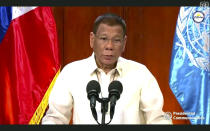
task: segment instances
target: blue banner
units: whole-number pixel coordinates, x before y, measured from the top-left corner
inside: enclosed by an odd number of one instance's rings
[[[209,66],[210,60],[210,55],[209,57],[210,49],[209,37],[210,35],[210,21],[209,16],[210,10],[209,6],[204,7],[180,7],[180,11],[178,16],[176,28],[173,45],[172,53],[170,70],[169,83],[171,89],[178,101],[187,117],[186,119],[190,119],[191,124],[210,124],[210,64]]]

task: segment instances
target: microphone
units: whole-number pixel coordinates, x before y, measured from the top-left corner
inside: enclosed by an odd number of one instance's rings
[[[111,82],[108,88],[109,93],[110,105],[110,119],[114,118],[113,117],[115,108],[116,102],[120,97],[120,93],[121,94],[123,89],[122,86],[121,82],[116,80],[115,80]]]
[[[96,80],[90,80],[92,81],[88,82],[86,90],[88,95],[89,96],[87,96],[90,101],[90,106],[91,108],[95,108],[96,104],[96,99],[98,99],[98,94],[101,92],[100,85]]]
[[[97,113],[95,107],[96,105],[96,101],[99,97],[98,93],[99,94],[101,92],[100,85],[96,80],[93,80],[89,81],[86,88],[87,94],[87,96],[90,101],[90,105],[93,116],[97,122]]]

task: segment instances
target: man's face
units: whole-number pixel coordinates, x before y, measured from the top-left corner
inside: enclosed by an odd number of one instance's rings
[[[122,53],[124,50],[126,42],[126,37],[127,36],[123,37],[123,30],[121,26],[119,25],[110,26],[102,23],[103,24],[100,24],[96,33],[95,35],[92,31],[90,34],[90,45],[94,52],[96,57],[97,64],[102,67],[112,67],[115,65],[118,58]]]

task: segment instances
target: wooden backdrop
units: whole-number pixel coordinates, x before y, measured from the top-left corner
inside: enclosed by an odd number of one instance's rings
[[[62,67],[68,63],[77,60],[85,58],[92,54],[92,50],[89,45],[89,35],[92,30],[92,26],[94,21],[96,17],[102,13],[109,12],[115,13],[119,15],[124,18],[127,24],[127,34],[128,38],[125,52],[123,53],[123,57],[139,62],[147,66],[148,68],[156,78],[160,86],[164,99],[164,106],[163,110],[166,112],[183,112],[182,108],[181,108],[169,87],[169,72],[171,56],[171,53],[177,18],[179,11],[179,7],[172,6],[168,7],[164,6],[159,7],[155,6],[145,6],[147,7],[140,6],[134,7],[102,6],[98,7],[96,6],[92,7],[88,6],[77,7],[73,6],[68,6],[64,7],[53,7],[53,11],[56,21],[59,39],[60,49],[60,56],[62,64]],[[190,124],[189,120],[182,120],[172,119],[174,124]],[[176,115],[172,115],[173,118]]]

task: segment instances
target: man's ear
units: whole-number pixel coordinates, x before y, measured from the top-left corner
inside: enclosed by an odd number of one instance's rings
[[[94,40],[94,33],[92,32],[90,32],[90,47],[93,48]]]
[[[125,35],[123,43],[123,47],[121,48],[123,48],[122,52],[124,52],[127,41],[127,36]]]

